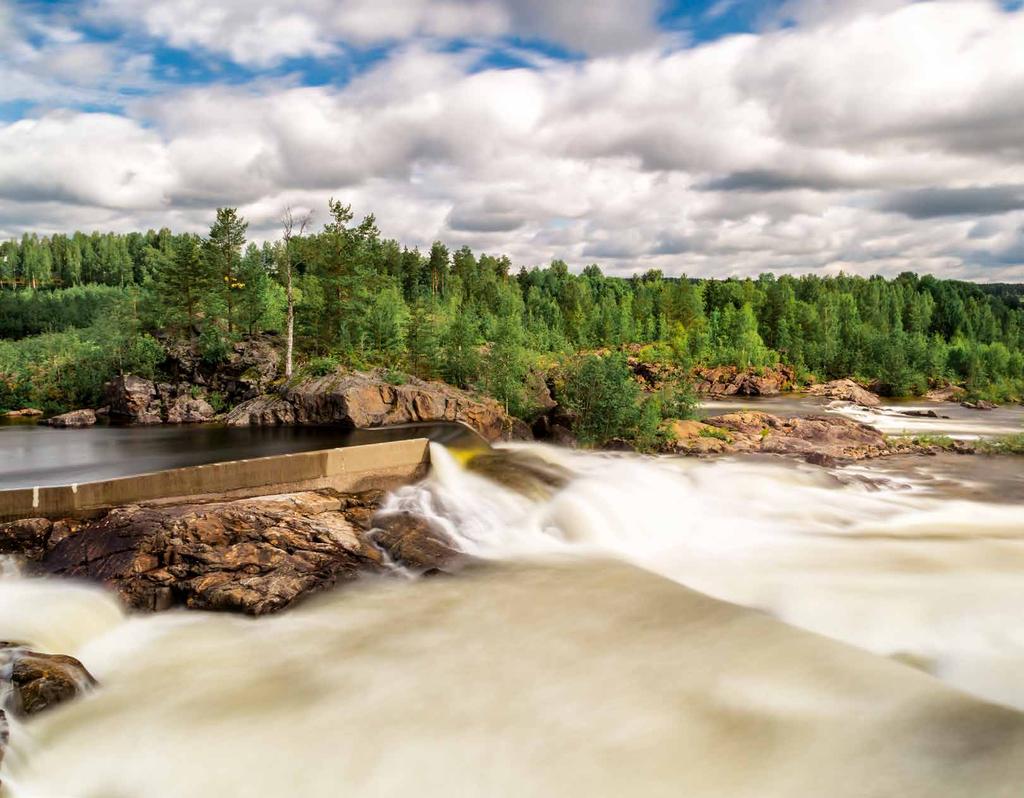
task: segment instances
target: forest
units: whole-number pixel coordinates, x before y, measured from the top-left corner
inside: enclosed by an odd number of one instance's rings
[[[514,415],[528,416],[527,374],[561,364],[583,385],[597,377],[580,373],[597,367],[622,389],[620,351],[627,349],[686,370],[719,364],[759,370],[781,363],[794,367],[802,380],[850,377],[872,382],[889,396],[915,395],[947,382],[962,384],[974,395],[999,401],[1018,400],[1024,390],[1024,312],[1015,286],[986,286],[907,273],[891,278],[759,275],[756,279],[689,279],[650,271],[627,278],[606,276],[595,263],[574,274],[560,259],[543,268],[516,267],[508,257],[433,244],[426,253],[383,237],[372,214],[357,222],[349,206],[331,201],[327,223],[317,230],[290,216],[278,241],[247,243],[247,224],[234,208],[220,209],[206,236],[161,231],[35,236],[0,243],[0,409],[35,405],[49,411],[96,404],[104,381],[121,372],[158,374],[167,340],[192,339],[211,363],[225,356],[234,339],[260,333],[285,334],[291,297],[296,369],[321,374],[338,367],[384,368],[398,380],[404,375],[438,379],[499,398]],[[593,352],[609,361],[594,365]]]

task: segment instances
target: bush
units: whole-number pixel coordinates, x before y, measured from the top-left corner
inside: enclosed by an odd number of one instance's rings
[[[568,365],[560,392],[560,402],[576,416],[574,432],[583,444],[598,445],[616,437],[633,438],[641,418],[640,389],[633,379],[625,358],[620,352],[603,356],[589,355],[576,359]]]
[[[202,331],[199,338],[199,348],[201,359],[209,365],[216,365],[226,362],[230,353],[230,343],[226,336],[216,327],[208,324]]]
[[[340,366],[340,362],[333,356],[324,356],[313,358],[307,365],[307,370],[312,376],[319,377],[323,377],[331,374],[337,371]]]

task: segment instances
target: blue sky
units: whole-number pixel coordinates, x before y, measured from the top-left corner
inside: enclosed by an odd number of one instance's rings
[[[322,210],[331,195],[351,201],[359,212],[375,212],[385,232],[419,247],[439,238],[536,264],[561,257],[578,269],[595,258],[612,273],[657,267],[670,273],[741,274],[761,271],[891,273],[909,269],[986,279],[1024,279],[1024,12],[1020,0],[811,0],[680,2],[619,0],[310,0],[300,5],[282,0],[0,0],[0,231],[0,236],[71,229],[204,228],[218,205],[240,206],[256,236],[271,237],[284,205]]]

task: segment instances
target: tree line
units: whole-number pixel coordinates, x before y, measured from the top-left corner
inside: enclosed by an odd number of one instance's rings
[[[762,369],[782,362],[819,379],[851,376],[873,381],[891,395],[919,394],[935,383],[958,381],[975,393],[1002,400],[1019,396],[1024,385],[1024,314],[1017,291],[906,273],[894,279],[804,276],[710,279],[672,278],[653,270],[627,278],[607,276],[594,264],[575,274],[559,259],[542,268],[515,268],[509,258],[435,243],[425,252],[383,237],[372,214],[356,222],[349,206],[331,201],[326,222],[318,230],[289,216],[278,241],[247,242],[247,225],[235,209],[220,208],[206,236],[160,232],[34,237],[0,243],[0,346],[0,404],[12,405],[34,397],[25,386],[39,380],[45,403],[87,403],[97,380],[116,368],[155,372],[162,355],[156,335],[193,339],[211,361],[224,356],[233,340],[245,334],[286,334],[304,368],[324,372],[337,366],[378,367],[484,391],[504,401],[515,414],[530,415],[529,373],[584,351],[634,348],[642,357],[670,362],[682,369],[723,365]],[[87,376],[74,363],[90,363]]]

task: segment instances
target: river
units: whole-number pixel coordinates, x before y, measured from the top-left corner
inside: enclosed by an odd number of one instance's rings
[[[109,594],[92,587],[5,574],[0,579],[0,637],[79,657],[101,682],[98,691],[14,727],[3,770],[5,798],[159,798],[163,796],[703,796],[718,798],[1020,796],[1024,764],[1024,459],[952,456],[891,459],[832,471],[777,458],[693,459],[569,451],[539,444],[503,445],[484,470],[468,453],[433,444],[431,475],[390,495],[389,506],[429,516],[485,564],[453,578],[373,581],[318,597],[282,615],[257,620],[183,611],[129,617]]]

